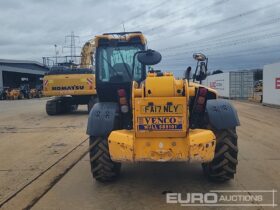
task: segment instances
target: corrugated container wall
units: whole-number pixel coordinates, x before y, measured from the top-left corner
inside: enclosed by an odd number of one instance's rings
[[[250,97],[252,97],[253,93],[254,81],[254,74],[253,72],[245,71],[242,71],[238,72],[230,72],[212,75],[208,76],[204,82],[202,83],[218,91],[219,96],[222,97],[233,99],[246,99]]]
[[[263,102],[264,104],[275,105],[280,105],[280,63],[274,63],[276,64],[265,65],[263,71]]]

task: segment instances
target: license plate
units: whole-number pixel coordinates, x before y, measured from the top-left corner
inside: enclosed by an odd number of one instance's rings
[[[169,113],[174,114],[179,114],[183,113],[183,106],[182,104],[179,104],[175,105],[151,105],[141,106],[141,113],[148,114],[152,113],[159,114],[165,114]]]

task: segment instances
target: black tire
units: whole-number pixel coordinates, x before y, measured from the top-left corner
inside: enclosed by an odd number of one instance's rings
[[[207,163],[203,163],[202,165],[204,173],[209,180],[211,181],[220,182],[224,182],[234,178],[235,172],[236,174],[236,169],[238,162],[237,157],[238,153],[237,140],[237,135],[235,129],[224,129],[226,130],[216,131],[215,134],[217,139],[216,142],[215,154],[214,158],[211,162]]]
[[[61,105],[58,100],[49,100],[48,102],[47,100],[46,107],[46,113],[51,116],[60,114],[61,109],[60,107]]]
[[[94,104],[98,102],[98,98],[95,96],[91,96],[93,97],[90,97],[88,104],[88,113],[89,113],[94,105]]]
[[[94,178],[98,181],[103,182],[107,182],[115,180],[118,176],[119,176],[121,167],[121,163],[115,162],[111,160],[108,145],[108,141],[106,137],[96,137],[90,136],[90,144],[89,151],[90,157],[91,171]]]

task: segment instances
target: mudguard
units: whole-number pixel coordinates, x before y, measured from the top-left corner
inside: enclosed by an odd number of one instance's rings
[[[91,136],[105,136],[109,134],[114,128],[118,109],[118,105],[117,103],[109,102],[102,102],[100,103],[96,103],[91,110],[89,116],[88,120],[87,131],[86,133]]]
[[[206,110],[211,125],[218,130],[221,129],[233,128],[240,125],[240,122],[237,113],[236,109],[234,108],[228,100],[222,99],[211,99],[213,100],[208,100],[206,106]]]

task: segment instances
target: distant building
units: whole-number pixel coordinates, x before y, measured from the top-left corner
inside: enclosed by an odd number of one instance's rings
[[[14,88],[18,88],[21,84],[23,80],[28,82],[32,88],[33,87],[34,87],[41,82],[41,79],[44,74],[49,70],[46,66],[38,62],[33,61],[21,60],[16,60],[0,59],[0,88],[7,87]]]
[[[263,75],[263,104],[268,105],[280,106],[280,61],[279,63],[269,64],[264,66]]]

